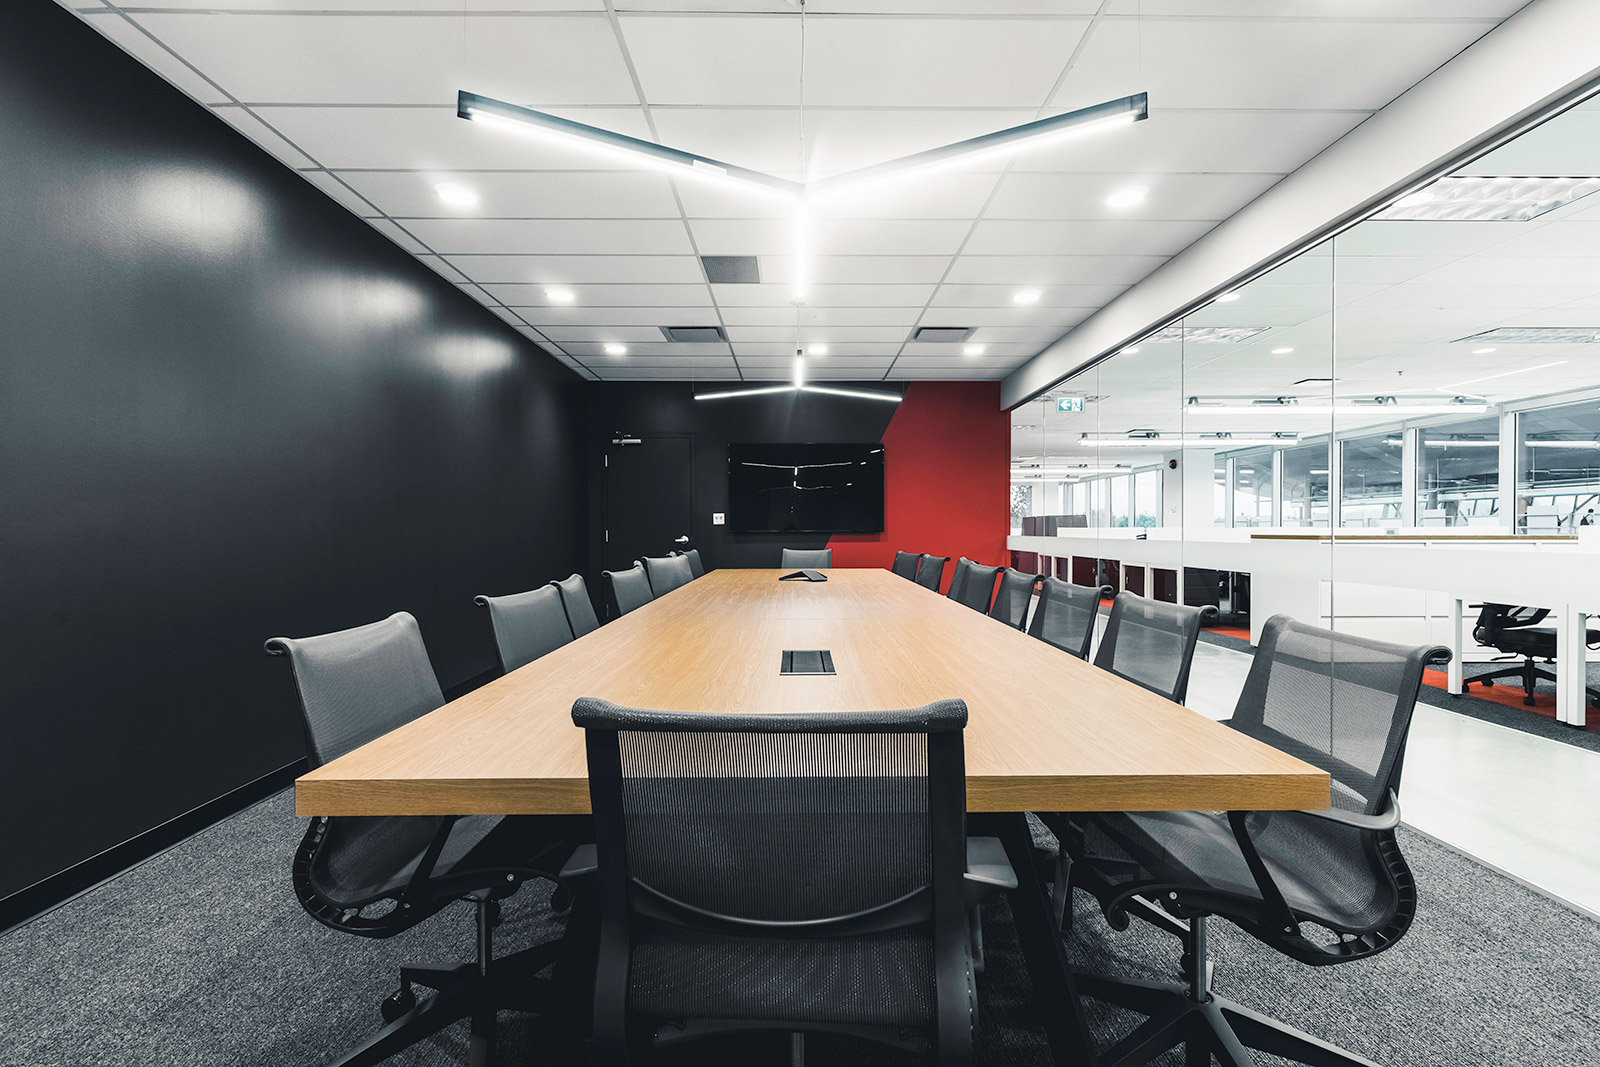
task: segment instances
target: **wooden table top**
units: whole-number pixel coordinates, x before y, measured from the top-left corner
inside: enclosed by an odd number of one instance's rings
[[[884,570],[837,568],[826,583],[777,582],[780,570],[718,570],[317,769],[296,782],[297,812],[302,815],[563,814],[589,811],[583,733],[569,719],[574,699],[590,695],[641,708],[728,712],[874,710],[916,707],[940,698],[962,698],[970,709],[965,738],[969,811],[1325,809],[1331,800],[1328,774]],[[780,676],[781,652],[796,649],[830,649],[837,673],[832,676]]]

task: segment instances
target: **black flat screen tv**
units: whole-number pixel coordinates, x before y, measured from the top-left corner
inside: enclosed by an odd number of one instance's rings
[[[884,531],[884,449],[882,444],[734,444],[729,447],[729,528],[735,533],[874,533]]]

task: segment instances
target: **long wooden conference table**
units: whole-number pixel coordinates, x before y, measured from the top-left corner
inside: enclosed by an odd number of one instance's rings
[[[736,712],[875,710],[915,707],[943,698],[963,698],[970,711],[965,737],[968,807],[974,832],[1000,835],[1020,879],[1010,907],[1058,1063],[1095,1062],[1060,938],[1053,928],[1024,813],[1031,811],[1152,810],[1315,810],[1330,806],[1328,774],[884,570],[835,569],[824,583],[779,580],[780,570],[717,570],[300,778],[295,791],[299,815],[557,815],[589,812],[583,733],[569,719],[573,702],[582,695],[652,709]],[[781,675],[785,650],[829,650],[833,675]]]

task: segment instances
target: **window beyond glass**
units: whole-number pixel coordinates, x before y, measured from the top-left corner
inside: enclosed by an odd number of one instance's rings
[[[1496,515],[1499,477],[1499,418],[1491,416],[1423,428],[1418,431],[1417,525],[1424,527],[1462,526],[1472,525],[1474,520],[1487,520]]]
[[[1250,452],[1234,453],[1233,526],[1240,527],[1270,526],[1272,522],[1273,500],[1273,452],[1269,449]]]
[[[1536,533],[1571,532],[1575,526],[1600,524],[1600,401],[1589,401],[1523,412],[1517,416],[1518,455],[1517,460],[1516,522],[1517,532]]]
[[[1283,499],[1281,525],[1288,527],[1329,527],[1331,453],[1326,443],[1302,445],[1284,450],[1282,460],[1283,467],[1282,486]]]
[[[1401,435],[1397,432],[1350,439],[1341,442],[1341,476],[1340,525],[1346,527],[1378,527],[1388,523],[1398,523],[1401,516],[1403,447]]]

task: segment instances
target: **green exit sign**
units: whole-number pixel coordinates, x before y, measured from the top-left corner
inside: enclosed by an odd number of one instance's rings
[[[1058,412],[1081,412],[1085,410],[1085,398],[1081,397],[1059,397],[1057,401],[1058,407]]]

